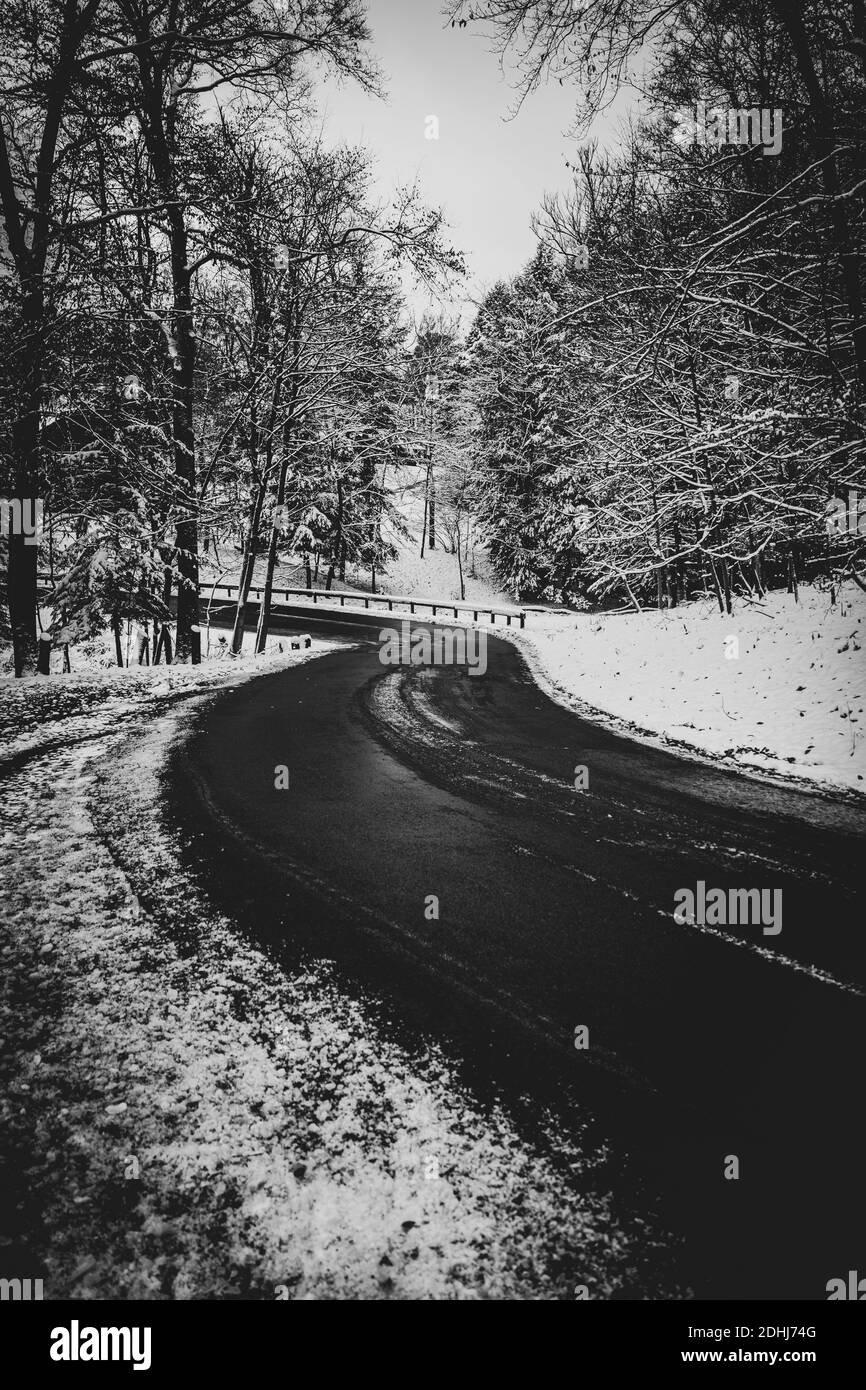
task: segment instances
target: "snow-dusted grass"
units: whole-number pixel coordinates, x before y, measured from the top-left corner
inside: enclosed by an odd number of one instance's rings
[[[720,615],[715,604],[695,602],[673,610],[609,614],[531,613],[524,635],[515,637],[529,657],[537,677],[555,698],[626,721],[637,731],[706,754],[728,758],[743,767],[792,775],[830,786],[866,791],[866,661],[862,650],[866,616],[866,595],[852,584],[834,606],[827,592],[801,587],[798,604],[786,593],[774,592],[755,604],[736,599],[733,616]]]
[[[233,664],[225,671],[173,667],[0,683],[0,718],[20,758],[6,764],[0,797],[0,1026],[5,1040],[0,1076],[6,1218],[0,1227],[0,1275],[44,1277],[46,1298],[192,1298],[398,1299],[571,1298],[578,1282],[605,1299],[623,1288],[648,1296],[683,1297],[668,1273],[668,1241],[644,1220],[620,1210],[602,1175],[620,1163],[582,1115],[560,1130],[552,1119],[540,1148],[522,1138],[505,1110],[473,1101],[435,1044],[408,1052],[375,1024],[365,1004],[343,992],[326,962],[286,975],[213,908],[185,874],[173,835],[160,814],[166,753],[189,725],[190,708],[246,673]]]

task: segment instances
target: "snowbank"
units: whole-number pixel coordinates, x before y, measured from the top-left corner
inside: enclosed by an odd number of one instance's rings
[[[716,604],[694,603],[672,610],[602,615],[531,612],[524,634],[511,634],[524,650],[538,679],[559,702],[627,722],[630,732],[657,737],[674,746],[729,759],[743,767],[803,778],[828,786],[866,791],[866,741],[863,716],[866,693],[866,662],[862,651],[866,612],[866,594],[852,585],[834,607],[828,593],[803,586],[797,603],[786,593],[773,592],[758,604],[736,600],[733,616],[720,615]]]

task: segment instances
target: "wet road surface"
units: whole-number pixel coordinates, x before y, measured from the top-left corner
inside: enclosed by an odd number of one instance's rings
[[[537,688],[514,646],[490,636],[484,676],[456,667],[383,668],[374,636],[387,621],[377,615],[373,627],[300,622],[312,632],[340,633],[361,645],[245,685],[208,708],[172,769],[171,804],[211,892],[289,963],[304,951],[335,960],[348,981],[376,994],[389,1016],[415,1037],[431,1033],[464,1060],[471,1083],[561,1107],[587,1106],[626,1144],[634,1165],[620,1181],[641,1187],[683,1240],[683,1277],[698,1297],[824,1299],[826,1281],[863,1265],[863,1097],[864,985],[862,850],[866,811],[684,759],[608,732],[553,703]],[[782,930],[674,922],[674,893],[700,881],[709,888],[782,890]],[[275,766],[289,768],[290,789],[275,789]],[[577,765],[588,768],[589,790],[573,787]],[[588,1047],[573,1046],[578,1025],[588,1029]],[[740,1178],[725,1179],[734,1155]]]

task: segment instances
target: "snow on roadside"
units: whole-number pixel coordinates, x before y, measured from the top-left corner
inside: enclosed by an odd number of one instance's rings
[[[557,1164],[522,1139],[504,1110],[478,1105],[458,1085],[448,1062],[432,1044],[421,1061],[381,1032],[361,1003],[345,994],[325,963],[287,976],[212,908],[184,874],[172,836],[159,815],[162,768],[195,703],[195,672],[173,667],[165,696],[155,695],[168,673],[112,673],[123,693],[105,696],[104,678],[74,679],[83,710],[57,718],[48,693],[70,681],[29,681],[17,685],[11,720],[20,719],[28,698],[49,718],[25,733],[30,756],[2,782],[0,1026],[8,1043],[0,1068],[6,1214],[0,1230],[0,1275],[44,1277],[47,1298],[571,1298],[578,1282],[599,1298],[627,1289],[644,1296],[682,1297],[669,1272],[669,1240],[644,1221],[620,1210],[601,1174],[613,1154],[585,1119],[548,1136]],[[59,726],[70,732],[68,748],[51,741]],[[11,697],[3,682],[0,711]]]
[[[602,615],[539,611],[530,613],[524,634],[511,634],[527,655],[537,679],[555,699],[579,710],[628,722],[628,732],[656,736],[673,745],[734,761],[738,766],[798,777],[830,787],[866,791],[866,663],[862,650],[866,617],[866,594],[851,585],[834,607],[827,592],[801,587],[798,604],[786,593],[771,592],[758,604],[736,600],[733,616],[720,615],[716,604],[694,602],[672,610]]]

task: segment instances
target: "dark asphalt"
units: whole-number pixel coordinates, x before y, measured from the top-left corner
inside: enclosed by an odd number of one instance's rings
[[[336,960],[349,988],[373,989],[391,1023],[414,1038],[430,1033],[462,1059],[471,1084],[554,1105],[567,1117],[587,1110],[626,1142],[633,1166],[619,1179],[660,1202],[665,1221],[683,1238],[682,1276],[700,1298],[824,1299],[827,1280],[866,1266],[863,1213],[863,944],[863,809],[675,757],[587,723],[545,698],[510,643],[490,637],[485,676],[454,668],[397,670],[380,665],[374,628],[316,623],[307,616],[293,626],[344,634],[364,644],[246,685],[220,699],[204,714],[172,771],[171,805],[210,891],[290,965],[304,951]],[[772,937],[756,926],[702,929],[673,922],[674,892],[702,879],[711,887],[783,889],[783,931]],[[579,1024],[589,1027],[589,1050],[575,1051],[572,1035]],[[589,767],[589,792],[572,787],[577,763]],[[290,790],[273,787],[277,763],[290,770]],[[740,1180],[723,1178],[727,1155],[739,1158]],[[425,898],[439,898],[440,920],[425,919]]]

